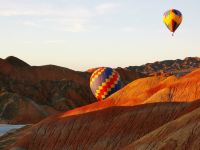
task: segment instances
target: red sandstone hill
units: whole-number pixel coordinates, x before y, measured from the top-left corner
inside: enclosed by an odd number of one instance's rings
[[[102,110],[74,116],[62,117],[62,114],[46,119],[43,121],[26,130],[23,135],[21,135],[16,139],[16,143],[10,147],[15,148],[22,148],[26,150],[36,150],[34,149],[43,150],[53,150],[90,149],[105,149],[109,150],[126,148],[128,146],[136,147],[132,144],[143,138],[148,138],[148,134],[150,133],[150,140],[141,141],[146,145],[150,144],[150,141],[154,144],[152,137],[159,141],[159,139],[154,132],[155,132],[164,139],[168,140],[169,145],[174,146],[170,141],[170,133],[177,129],[186,128],[184,124],[189,120],[184,119],[182,124],[178,125],[174,124],[170,125],[171,121],[174,121],[178,123],[182,116],[187,115],[197,123],[200,117],[199,113],[192,112],[193,111],[198,112],[200,105],[199,101],[189,103],[162,103],[148,104],[130,107],[126,106],[117,107],[113,107]],[[189,133],[188,137],[183,137],[186,139],[190,138],[188,148],[195,144],[191,141],[193,138],[192,129],[200,131],[191,123],[192,128],[188,131],[180,131],[176,130],[180,135],[175,137],[178,138],[177,142],[181,147],[181,141],[182,137],[181,134],[187,135]],[[166,132],[160,129],[163,127],[167,130]],[[198,144],[196,139],[193,140]],[[190,116],[191,111],[193,115]],[[193,118],[194,114],[197,116]],[[141,146],[140,144],[135,146]]]
[[[199,123],[200,114],[198,113],[200,108],[200,82],[200,68],[181,78],[177,78],[173,76],[169,77],[158,76],[145,78],[136,80],[129,84],[119,91],[104,101],[103,101],[85,106],[63,113],[52,116],[47,118],[30,128],[16,139],[16,143],[10,147],[16,148],[17,147],[31,150],[38,149],[60,150],[65,149],[121,149],[125,148],[130,149],[160,149],[175,148],[179,149],[183,148],[188,149],[197,149],[199,146],[197,135],[199,132]],[[183,139],[181,135],[186,135]]]
[[[75,71],[70,69],[53,65],[39,66],[32,66],[21,60],[15,57],[11,56],[5,59],[0,59],[0,122],[7,123],[34,123],[39,121],[50,115],[61,111],[65,111],[96,102],[96,100],[91,92],[89,85],[89,80],[91,73]],[[119,69],[124,85],[132,81],[141,77],[145,77],[143,74],[128,70],[123,69]]]
[[[53,65],[39,66],[31,66],[19,59],[15,57],[11,56],[5,59],[0,59],[0,73],[9,77],[12,79],[23,81],[28,81],[32,83],[34,83],[43,80],[49,80],[53,81],[62,80],[68,79],[66,80],[72,80],[85,84],[87,83],[86,77],[90,75],[82,72],[74,71],[70,69],[65,68]]]
[[[183,150],[181,149],[192,150],[198,150],[200,147],[200,136],[199,138],[200,130],[200,108],[198,108],[183,116],[164,125],[153,131],[141,138],[135,141],[126,147],[125,146],[125,150],[130,150],[137,149],[141,150],[152,149],[160,150],[158,149],[178,149]]]

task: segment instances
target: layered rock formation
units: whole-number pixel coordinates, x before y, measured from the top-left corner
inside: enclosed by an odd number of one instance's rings
[[[46,80],[42,80],[38,82],[31,83],[31,80],[15,80],[10,77],[0,76],[1,89],[0,93],[1,105],[1,122],[10,123],[33,123],[37,122],[46,117],[59,111],[64,111],[72,109],[78,107],[96,102],[95,98],[92,95],[88,86],[80,83],[77,83],[72,80],[62,80],[56,81]],[[129,84],[117,93],[108,98],[109,99],[108,104],[105,102],[96,103],[93,107],[96,109],[101,109],[105,107],[109,107],[111,105],[121,105],[130,106],[138,104],[145,103],[165,101],[188,101],[199,98],[199,86],[200,88],[198,77],[199,75],[198,70],[184,77],[179,79],[174,76],[167,77],[165,76],[156,76],[138,79]],[[197,93],[192,95],[189,93]],[[34,112],[34,115],[29,113]]]
[[[16,139],[16,143],[8,148],[20,148],[32,150],[37,149],[47,149],[52,150],[69,149],[156,149],[171,149],[175,148],[179,149],[183,148],[188,149],[198,149],[199,145],[197,134],[199,133],[199,120],[200,116],[199,112],[200,104],[200,85],[200,69],[194,71],[186,76],[179,78],[173,76],[169,77],[165,77],[161,76],[157,77],[150,77],[136,80],[129,84],[121,90],[110,97],[107,100],[85,106],[63,113],[55,115],[44,120],[30,128],[21,136]],[[162,91],[168,89],[166,93]],[[162,97],[166,98],[163,102]],[[185,135],[184,138],[179,135]],[[123,93],[128,90],[129,92]],[[156,98],[157,93],[159,96]]]
[[[82,72],[76,71],[61,67],[52,65],[40,66],[31,66],[23,61],[15,57],[11,56],[5,59],[0,59],[0,107],[1,105],[0,114],[0,122],[7,123],[11,123],[15,124],[18,123],[22,124],[27,123],[33,123],[37,122],[46,117],[52,114],[56,113],[60,111],[65,111],[96,102],[95,98],[91,92],[89,85],[89,80],[91,73],[86,72]],[[123,69],[119,69],[124,85],[134,80],[144,76],[143,74],[128,70]]]
[[[135,149],[146,150],[146,149],[151,150],[158,149],[156,150],[163,149],[177,149],[181,150],[183,149],[194,150],[198,150],[200,147],[200,142],[199,144],[200,138],[199,136],[200,132],[200,108],[197,108],[191,112],[177,119],[170,122],[151,132],[140,139],[125,147],[125,150],[131,150]]]
[[[43,150],[47,149],[52,150],[69,149],[121,149],[135,142],[141,138],[154,130],[162,136],[161,132],[155,130],[168,122],[172,121],[187,113],[199,108],[200,104],[199,101],[195,103],[166,103],[148,104],[139,106],[125,107],[114,107],[95,112],[91,112],[83,115],[63,117],[59,115],[47,119],[38,124],[34,127],[25,131],[28,132],[18,139],[16,144],[11,147],[18,147],[31,150],[38,149]],[[184,124],[179,126],[174,125],[166,131],[170,132],[183,126],[184,128]],[[160,139],[153,134],[152,136],[155,136],[155,139],[159,140]],[[195,119],[200,117],[198,112],[197,117],[192,119]],[[179,138],[183,138],[180,135]],[[143,140],[148,142],[148,140]],[[175,129],[172,127],[176,127]]]

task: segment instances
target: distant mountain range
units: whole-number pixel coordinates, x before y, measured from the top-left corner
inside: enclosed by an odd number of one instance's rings
[[[175,75],[180,76],[189,72],[190,72],[195,69],[200,67],[200,58],[198,57],[188,57],[182,60],[179,59],[173,60],[158,61],[153,63],[148,63],[144,65],[138,66],[130,66],[126,68],[129,70],[131,70],[136,71],[142,73],[146,75],[153,75],[157,73],[159,74],[160,73],[174,74]]]

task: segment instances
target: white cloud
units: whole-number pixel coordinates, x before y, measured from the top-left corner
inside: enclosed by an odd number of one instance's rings
[[[22,16],[39,17],[78,17],[90,17],[92,16],[92,12],[85,8],[66,8],[63,10],[50,9],[36,8],[29,9],[29,10],[21,8],[13,9],[9,9],[9,8],[7,9],[0,9],[0,16],[10,17],[17,16]]]
[[[33,44],[35,42],[31,41],[24,41],[21,43],[26,44]]]
[[[53,28],[51,29],[55,29],[55,27],[59,30],[61,29],[62,31],[71,32],[82,32],[86,31],[86,26],[88,26],[93,14],[89,9],[83,8],[78,7],[76,8],[69,8],[65,10],[55,10],[57,9],[51,10],[53,9],[42,10],[38,8],[34,10],[28,10],[30,11],[24,10],[0,10],[0,16],[7,17],[16,17],[20,18],[20,24],[24,26],[37,28],[41,27],[42,28],[46,27],[46,24],[49,24],[48,28],[51,27]],[[26,16],[26,21],[21,18],[23,17]]]
[[[19,23],[25,26],[30,27],[39,28],[40,27],[39,23],[38,23],[31,21],[23,21]]]
[[[112,13],[116,11],[119,7],[120,5],[117,3],[103,3],[105,4],[101,4],[96,7],[96,13],[100,15],[107,14],[108,13]]]
[[[51,24],[51,27],[55,30],[70,32],[81,32],[88,31],[88,27],[90,26],[90,18],[79,17],[77,16],[75,17],[70,17],[62,18],[64,17],[54,18],[47,18],[40,21],[44,23],[45,24]],[[59,25],[59,28],[56,26]]]
[[[67,42],[63,40],[48,40],[43,42],[45,44],[61,44]]]
[[[121,30],[125,32],[133,32],[137,30],[133,27],[126,26],[128,27],[123,27]]]
[[[60,7],[54,6],[53,3],[46,3],[49,5],[45,5],[40,3],[30,3],[21,1],[21,3],[14,1],[8,0],[8,2],[4,2],[4,3],[5,4],[0,6],[0,16],[5,17],[13,17],[17,18],[20,23],[24,26],[35,28],[46,28],[48,23],[48,29],[67,31],[65,32],[80,32],[89,31],[89,29],[93,29],[91,23],[93,18],[103,15],[116,12],[118,9],[120,5],[117,3],[106,3],[100,4],[93,8],[90,8],[82,6],[74,6],[69,5]]]
[[[83,24],[79,23],[74,23],[73,25],[69,26],[67,26],[64,30],[64,31],[71,32],[82,32],[86,31],[86,29]]]
[[[40,11],[28,10],[30,11],[24,10],[11,10],[7,9],[9,10],[0,10],[0,16],[6,17],[21,16],[43,16],[50,15],[49,12]]]

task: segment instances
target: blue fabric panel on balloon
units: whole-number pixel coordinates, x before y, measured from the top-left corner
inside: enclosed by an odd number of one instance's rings
[[[111,90],[107,95],[110,95],[114,93],[120,89],[121,89],[122,85],[122,83],[120,79],[117,83]]]
[[[176,15],[181,16],[182,14],[177,10],[173,9],[172,12],[174,12]]]

